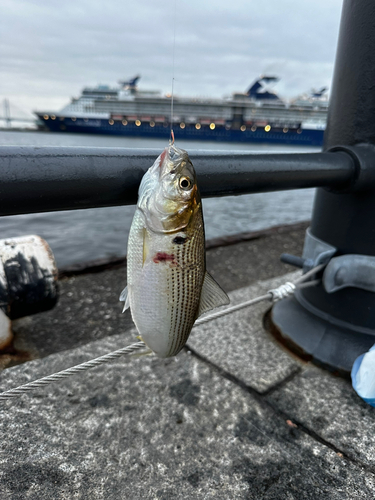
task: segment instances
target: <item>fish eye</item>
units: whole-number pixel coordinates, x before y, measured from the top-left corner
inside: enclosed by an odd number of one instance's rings
[[[179,181],[179,185],[181,189],[185,190],[189,190],[191,188],[192,184],[191,180],[187,177],[181,177]]]

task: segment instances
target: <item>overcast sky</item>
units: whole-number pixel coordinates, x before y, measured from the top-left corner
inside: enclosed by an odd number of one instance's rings
[[[57,110],[69,102],[71,96],[78,96],[83,86],[100,84],[115,84],[120,79],[126,79],[141,74],[140,88],[155,89],[170,92],[172,79],[174,20],[175,18],[175,93],[179,95],[221,96],[245,90],[260,73],[272,73],[282,78],[276,88],[281,96],[290,97],[324,85],[330,86],[337,41],[342,0],[136,0],[0,0],[0,99],[9,98],[11,103],[26,110]]]

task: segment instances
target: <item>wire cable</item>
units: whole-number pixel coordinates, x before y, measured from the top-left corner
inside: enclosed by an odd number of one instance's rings
[[[0,401],[2,401],[19,396],[24,393],[43,386],[51,384],[53,382],[61,380],[100,365],[107,363],[124,355],[133,353],[135,351],[145,347],[144,342],[138,342],[117,350],[105,355],[67,369],[20,386],[16,388],[0,393]]]

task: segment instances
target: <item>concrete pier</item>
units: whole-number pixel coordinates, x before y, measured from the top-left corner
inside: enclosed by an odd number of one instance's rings
[[[276,342],[264,326],[264,316],[270,304],[262,303],[194,329],[187,346],[176,358],[163,360],[150,356],[130,356],[1,404],[0,499],[5,500],[42,499],[157,499],[161,500],[178,499],[369,499],[375,497],[375,411],[355,394],[349,380],[337,377],[293,355]],[[60,280],[62,299],[54,310],[15,322],[16,347],[36,359],[4,370],[1,374],[0,387],[2,391],[90,359],[134,342],[136,334],[129,317],[122,315],[118,296],[123,286],[126,273],[124,267],[93,274],[82,274]],[[208,250],[207,267],[229,293],[233,304],[255,297],[300,274],[279,262],[280,252],[301,253],[305,227],[298,226],[265,233],[254,239]],[[17,353],[2,355],[3,367],[17,361]]]

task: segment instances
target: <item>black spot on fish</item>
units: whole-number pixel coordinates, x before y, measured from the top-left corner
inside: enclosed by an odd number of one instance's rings
[[[173,243],[178,244],[182,244],[186,242],[187,238],[179,236],[178,236],[173,239]]]

